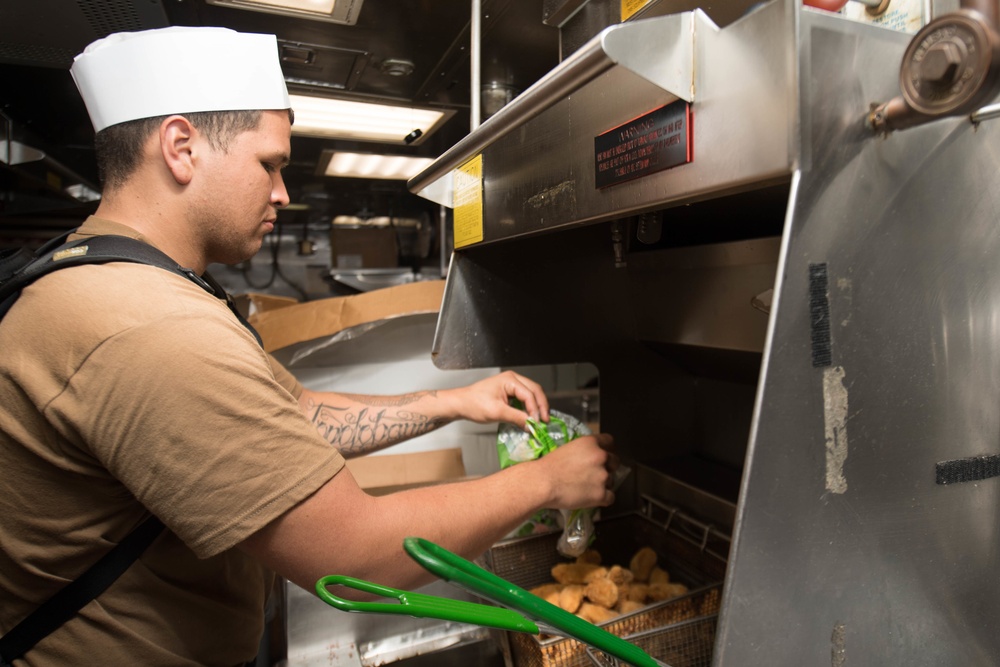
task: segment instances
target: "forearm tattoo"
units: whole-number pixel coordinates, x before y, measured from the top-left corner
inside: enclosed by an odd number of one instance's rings
[[[447,419],[430,417],[424,414],[400,408],[416,401],[425,396],[435,396],[436,392],[428,391],[397,396],[371,396],[351,394],[339,394],[355,403],[355,405],[343,406],[327,403],[309,403],[310,418],[323,438],[344,454],[361,454],[371,452],[434,430],[447,423]]]

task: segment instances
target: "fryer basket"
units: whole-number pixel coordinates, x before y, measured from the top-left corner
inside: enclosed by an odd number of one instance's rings
[[[717,615],[713,614],[709,616],[697,618],[639,633],[625,636],[625,640],[638,646],[654,658],[667,664],[671,667],[711,667],[717,620]],[[587,655],[594,666],[601,667],[627,667],[624,662],[597,649],[588,646]]]
[[[703,543],[636,512],[597,521],[596,539],[592,547],[601,553],[603,563],[628,565],[633,554],[644,546],[650,546],[658,553],[660,566],[670,573],[671,579],[688,585],[689,594],[650,605],[635,612],[617,617],[599,626],[620,637],[675,624],[682,621],[716,614],[719,610],[726,563],[724,558],[705,548]],[[555,550],[559,533],[549,533],[504,541],[495,545],[484,555],[483,566],[503,578],[527,590],[552,581],[551,569],[555,564],[568,561]],[[586,645],[574,639],[557,637],[539,637],[522,633],[505,633],[512,662],[518,667],[593,667],[593,661],[588,657]]]

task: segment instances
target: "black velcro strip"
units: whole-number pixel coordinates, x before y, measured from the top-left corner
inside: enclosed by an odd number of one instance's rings
[[[826,263],[809,264],[809,298],[812,363],[813,367],[826,367],[832,365],[830,314],[828,290],[828,276]]]
[[[987,455],[940,462],[936,464],[936,484],[943,485],[981,480],[1000,476],[1000,455]]]

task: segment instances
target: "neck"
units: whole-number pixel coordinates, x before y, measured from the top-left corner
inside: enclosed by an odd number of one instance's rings
[[[199,252],[200,244],[184,223],[186,219],[181,211],[173,211],[168,201],[157,197],[154,190],[144,192],[142,187],[125,187],[105,194],[94,215],[129,227],[140,233],[151,243],[183,267],[192,269],[199,275],[205,271],[207,263],[204,253]]]

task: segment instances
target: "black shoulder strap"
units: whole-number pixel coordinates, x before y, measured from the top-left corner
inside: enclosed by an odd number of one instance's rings
[[[60,590],[0,639],[0,663],[5,667],[20,658],[38,642],[74,616],[82,607],[105,591],[145,550],[165,527],[152,515],[77,579]],[[0,320],[8,312],[25,286],[52,271],[84,264],[119,262],[132,262],[152,265],[184,276],[218,298],[224,299],[238,320],[262,343],[260,336],[242,315],[224,289],[208,274],[199,277],[193,270],[182,267],[165,254],[148,244],[128,237],[107,235],[61,244],[62,237],[38,250],[38,259],[29,263],[0,286]]]
[[[85,264],[120,262],[142,263],[158,267],[183,276],[218,298],[223,299],[241,324],[253,334],[258,343],[262,345],[261,337],[239,311],[232,299],[220,285],[207,273],[200,276],[191,269],[182,267],[164,253],[149,244],[129,237],[113,235],[103,235],[41,249],[37,259],[29,264],[0,286],[0,320],[6,314],[20,295],[22,289],[35,280],[53,271]]]
[[[163,530],[164,526],[155,516],[151,516],[130,533],[110,551],[78,578],[68,584],[0,639],[0,660],[6,665],[20,658],[38,642],[74,616],[82,607],[105,591],[116,579],[122,575]]]

